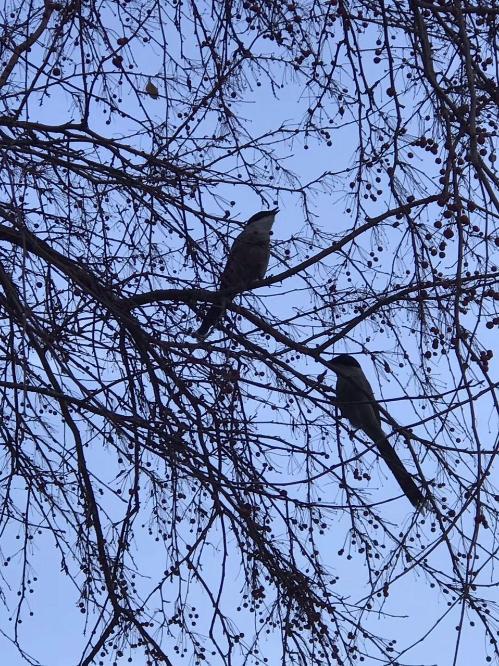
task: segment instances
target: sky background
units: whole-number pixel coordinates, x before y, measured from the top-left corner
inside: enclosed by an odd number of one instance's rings
[[[17,626],[25,648],[45,666],[68,666],[75,663],[81,651],[81,635],[89,630],[78,607],[79,595],[61,568],[60,558],[49,535],[41,533],[32,547],[32,569],[26,572],[29,605],[33,618],[24,613]],[[400,662],[404,666],[447,666],[452,663],[460,605],[446,613],[452,596],[431,588],[414,572],[392,587],[380,613],[377,608],[365,619],[366,627],[408,646],[431,629],[436,620],[440,625],[423,642],[414,645]],[[311,197],[311,213],[319,227],[337,235],[351,228],[352,220],[345,210],[349,207],[348,190],[334,177],[352,165],[352,146],[356,140],[356,124],[347,113],[344,128],[335,130],[330,149],[311,140],[306,150],[301,141],[283,144],[279,150],[288,155],[287,166],[304,182],[312,182],[326,171],[330,172],[329,187]],[[262,87],[254,86],[242,111],[253,134],[263,133],[285,122],[300,123],[308,107],[307,91],[288,77],[282,77],[279,99],[270,96],[262,75]],[[352,559],[347,559],[349,545],[344,543],[349,516],[331,512],[332,525],[320,539],[320,550],[331,573],[339,577],[338,587],[355,602],[365,596],[363,558],[352,549]],[[423,401],[414,400],[409,406],[397,381],[405,388],[412,386],[407,367],[392,378],[366,358],[362,363],[377,396],[388,401],[390,414],[401,424],[410,423],[422,414]],[[165,96],[160,77],[162,54],[151,44],[134,51],[139,71],[153,78],[160,91],[159,100],[133,94],[124,86],[121,105],[131,114],[146,112],[157,125],[165,120]],[[316,252],[299,193],[282,193],[278,200],[280,212],[274,230],[274,241],[281,251],[297,240],[302,249],[308,241],[312,252]],[[164,551],[147,532],[147,506],[143,507],[142,531],[137,536],[137,561],[144,578],[136,584],[146,590],[164,566]],[[288,314],[308,302],[302,276],[294,276],[283,285],[260,289],[257,294],[270,309]],[[12,607],[18,588],[10,571],[19,565],[20,542],[14,526],[2,534],[0,556],[5,562],[1,597]],[[78,117],[74,108],[68,108],[67,94],[56,89],[39,107],[29,106],[29,119],[52,124],[62,123]],[[366,289],[383,289],[384,271],[389,276],[394,259],[390,248],[399,246],[404,230],[393,230],[381,240],[370,236],[362,239],[356,253],[368,252],[379,243],[383,246],[376,283],[365,284]],[[385,330],[375,333],[362,326],[352,332],[351,339],[338,344],[331,352],[358,351],[363,344],[372,352],[388,352],[394,346],[391,334]],[[488,646],[481,631],[470,627],[465,617],[458,664],[484,664]],[[230,217],[241,222],[263,207],[260,198],[242,185],[223,189],[216,194],[236,202]],[[11,635],[17,618],[0,606],[0,647],[3,663],[16,666],[26,663],[6,635]],[[477,404],[477,418],[484,448],[492,449],[497,439],[497,422],[489,399]],[[118,472],[113,457],[96,441],[89,452],[90,463],[113,483]],[[375,463],[371,474],[373,498],[379,485],[381,498],[399,491],[382,464]],[[106,124],[106,114],[91,116],[91,127],[102,134],[128,135],[127,120],[114,117],[110,126]],[[410,505],[402,498],[385,506],[395,532],[413,517]],[[227,565],[228,588],[238,599],[243,582],[236,555]],[[215,582],[219,575],[217,536],[212,534],[204,565]],[[278,663],[281,645],[279,635],[269,637],[265,655],[270,665]],[[448,553],[442,545],[430,556],[435,569],[449,570]],[[409,321],[403,344],[410,357],[418,358],[418,339],[410,333]],[[443,388],[447,386],[451,369],[442,358],[435,367]],[[316,491],[339,502],[338,490],[329,478]],[[367,212],[376,215],[395,204],[387,196],[370,205]],[[253,619],[244,613],[234,619],[248,637],[252,633]],[[430,180],[435,176],[435,162],[429,157],[418,165]],[[262,422],[273,417],[263,404],[249,407]],[[303,371],[314,376],[321,371],[311,360],[299,359]],[[194,237],[203,238],[198,220],[187,218]],[[124,661],[130,656],[133,664],[143,664],[139,652],[125,653]],[[213,287],[213,275],[207,270],[200,287]],[[228,242],[238,232],[238,225],[226,224]],[[269,276],[283,268],[274,257],[269,266]],[[335,433],[327,444],[332,456],[337,454]],[[197,603],[195,594],[190,601],[202,609],[207,599],[200,594]],[[137,142],[145,151],[152,149],[147,136]],[[173,51],[179,47],[174,32],[167,37]],[[323,271],[335,266],[338,257],[329,256]],[[290,466],[289,479],[291,484],[301,473]],[[481,336],[494,349],[494,332]],[[348,453],[351,442],[343,432],[342,447]],[[423,469],[432,477],[431,462],[422,460]],[[180,335],[191,341],[188,322]],[[430,515],[422,528],[428,542]],[[26,497],[21,483],[16,490],[21,501]],[[157,288],[170,286],[167,280],[157,280]],[[188,659],[173,656],[174,663],[188,663]],[[212,213],[221,213],[214,197]],[[430,426],[421,436],[435,436]],[[105,666],[112,663],[112,658],[102,657]],[[35,61],[39,54],[35,48],[30,56]],[[195,352],[201,359],[206,352],[201,349]],[[119,513],[119,506],[110,506],[110,511]],[[215,250],[224,255],[224,250],[219,244]],[[290,263],[296,260],[291,249]],[[342,286],[348,285],[346,274]],[[220,663],[215,656],[211,663]]]

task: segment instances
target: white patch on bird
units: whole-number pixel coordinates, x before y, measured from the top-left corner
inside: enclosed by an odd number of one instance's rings
[[[250,223],[248,227],[248,231],[253,231],[257,233],[265,234],[269,233],[272,227],[275,220],[275,214],[270,214],[267,216],[259,219],[255,221]]]

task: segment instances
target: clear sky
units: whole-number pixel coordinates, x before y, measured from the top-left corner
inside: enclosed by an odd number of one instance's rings
[[[358,138],[355,117],[347,111],[344,123],[335,129],[330,146],[313,138],[284,141],[276,148],[301,183],[311,183],[327,172],[324,186],[311,187],[306,209],[295,185],[282,181],[279,194],[264,192],[264,200],[243,183],[227,185],[204,197],[210,213],[220,215],[227,201],[235,201],[230,218],[242,222],[259,209],[277,201],[280,209],[274,233],[274,252],[268,276],[284,270],[284,257],[292,265],[325,246],[327,233],[337,239],[354,225],[348,186],[340,176],[353,164],[353,149]],[[23,647],[45,666],[71,666],[81,654],[82,634],[88,639],[92,625],[80,611],[78,592],[63,568],[52,538],[41,529],[31,549],[30,567],[25,572],[27,604],[21,619],[1,605],[0,616],[2,662],[11,666],[25,664],[11,640],[16,622]],[[362,618],[366,628],[410,649],[399,662],[405,666],[451,666],[454,654],[456,629],[462,612],[450,589],[446,592],[430,586],[416,568],[393,583],[384,602]],[[269,311],[291,317],[299,308],[307,309],[312,299],[310,285],[321,290],[329,277],[334,276],[336,290],[344,295],[349,289],[373,293],[393,287],[392,270],[403,273],[404,260],[410,265],[410,243],[403,226],[364,236],[350,253],[330,255],[313,279],[308,273],[292,277],[283,284],[260,288],[256,294]],[[387,322],[355,328],[327,353],[344,352],[363,353],[362,363],[376,393],[399,424],[410,425],[430,412],[421,395],[413,367],[418,366],[420,343],[408,310],[401,312],[400,328],[395,332]],[[333,505],[344,501],[333,474],[318,481],[313,491],[322,498],[330,526],[316,541],[326,570],[338,579],[335,590],[339,596],[355,604],[367,594],[369,575],[359,543],[350,545],[348,513],[335,510]],[[105,114],[90,114],[90,126],[95,132],[125,137],[147,152],[158,148],[168,101],[160,74],[163,56],[156,44],[136,46],[137,69],[153,79],[160,92],[158,100],[131,91],[125,80],[115,103],[131,115],[140,114],[158,129],[154,146],[147,135],[128,137],[136,126],[115,114],[110,125]],[[237,108],[252,135],[269,132],[284,124],[301,124],[310,102],[307,89],[288,76],[276,76],[281,88],[272,96],[264,71],[241,84],[241,96],[249,101]],[[144,501],[137,524],[135,561],[138,589],[145,592],[153,588],[166,563],[163,546],[147,528],[152,504]],[[19,534],[14,525],[3,533],[0,546],[5,568],[2,594],[7,606],[15,605],[22,568]],[[29,120],[55,124],[71,121],[79,115],[62,90],[55,88],[51,96],[29,106]],[[440,527],[432,528],[433,518],[429,514],[412,533],[426,549],[426,556],[436,572],[451,572],[446,539],[432,550],[432,539],[440,538]],[[482,664],[489,653],[482,632],[464,618],[458,665]],[[115,456],[95,439],[88,449],[89,464],[114,488],[121,482]],[[497,417],[489,397],[476,403],[476,420],[484,449],[497,447]],[[259,387],[247,408],[268,435],[282,435],[283,428],[268,404],[265,391]],[[205,577],[214,585],[220,580],[222,530],[214,528],[201,560]],[[223,598],[228,607],[237,605],[244,582],[233,541],[231,555],[226,565]],[[399,496],[398,487],[381,462],[372,465],[369,489],[375,499]],[[404,497],[383,506],[383,514],[394,534],[404,529],[414,516],[410,505]],[[306,475],[302,467],[281,457],[274,476],[300,498],[306,490],[296,482]],[[433,378],[443,391],[455,387],[456,362],[446,355],[431,358]],[[483,594],[494,598],[497,578],[486,550],[496,551],[495,540],[486,534],[482,540],[483,582],[492,588]],[[395,206],[382,175],[384,193],[374,201],[366,201],[364,215],[377,215]],[[418,153],[418,167],[429,186],[439,175],[433,155]],[[449,441],[432,421],[417,427],[418,435],[448,447]],[[207,633],[210,628],[202,613],[208,602],[201,590],[193,589],[189,602],[200,611],[199,629]],[[265,656],[271,665],[278,663],[282,637],[277,633],[268,637]],[[330,335],[354,314],[347,309],[339,311],[332,300]],[[231,618],[249,638],[255,627],[251,614],[243,612]],[[295,362],[303,374],[316,377],[323,368],[303,356]],[[154,281],[157,288],[168,288],[178,279],[193,280],[193,272],[188,266],[177,276]],[[199,218],[186,216],[191,236],[201,243],[206,242]],[[423,455],[420,462],[428,478],[436,478],[437,468],[432,457]],[[331,460],[338,462],[337,432],[324,443]],[[198,286],[213,288],[215,279],[208,264]],[[341,451],[346,458],[352,454],[352,443],[344,431],[341,436]],[[174,655],[174,641],[165,634],[162,638],[175,663],[189,663]],[[190,321],[175,333],[176,338],[191,343]],[[229,241],[239,231],[239,225],[229,222],[222,231]],[[494,334],[484,329],[481,338],[485,346],[494,349]],[[295,328],[288,326],[283,330],[296,340],[301,340],[300,320]],[[119,502],[109,498],[109,512],[118,519],[121,509]],[[452,272],[455,257],[451,250],[441,267]],[[181,525],[179,538],[187,543],[193,539],[187,526]],[[20,479],[14,489],[21,504],[27,497]],[[163,244],[173,243],[160,228],[153,239]],[[460,523],[469,536],[473,526],[471,513]],[[449,506],[459,508],[463,498],[449,493]],[[222,263],[225,250],[218,242],[211,247]],[[398,369],[402,348],[412,363]],[[376,270],[366,270],[372,250],[377,258]],[[397,439],[397,451],[409,461],[402,438]],[[168,34],[170,48],[178,54],[177,36]],[[458,550],[459,536],[449,528],[449,538]],[[132,664],[143,664],[138,650],[131,653]],[[69,561],[69,573],[79,581],[79,570]],[[165,588],[164,595],[173,605],[175,590]],[[466,467],[457,453],[450,465]],[[202,360],[208,352],[197,348],[193,356]],[[462,319],[473,326],[473,311]],[[392,372],[386,372],[382,361],[389,359]],[[269,342],[276,353],[284,353],[275,342]],[[421,118],[412,118],[415,135]],[[362,525],[371,535],[378,526]],[[311,223],[326,235],[314,235]],[[113,659],[102,657],[103,665],[110,666]],[[457,412],[456,429],[465,413]],[[439,502],[446,491],[435,490]],[[345,73],[345,82],[335,81],[336,86],[350,83]],[[334,378],[328,375],[326,381],[334,386]],[[41,55],[33,48],[32,60]],[[151,607],[158,603],[157,595],[152,598]],[[222,664],[215,655],[210,663]],[[436,214],[436,207],[429,209],[429,215]],[[271,44],[261,45],[271,53]],[[172,338],[166,330],[162,339]],[[346,269],[337,270],[344,260]],[[369,72],[375,79],[378,69]],[[371,352],[378,361],[373,366]],[[119,223],[113,230],[120,234]]]

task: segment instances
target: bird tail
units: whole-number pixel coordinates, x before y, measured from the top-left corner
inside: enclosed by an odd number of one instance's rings
[[[223,314],[225,310],[225,306],[221,304],[212,304],[206,313],[199,328],[196,332],[195,335],[198,339],[203,340],[206,338],[212,327],[216,324]]]
[[[416,484],[412,476],[406,469],[395,450],[386,437],[382,438],[378,438],[375,442],[381,456],[391,471],[403,492],[415,508],[424,508],[427,500],[420,489]]]

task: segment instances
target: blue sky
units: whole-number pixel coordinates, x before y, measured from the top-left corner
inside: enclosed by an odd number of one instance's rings
[[[342,174],[354,164],[353,151],[357,137],[356,117],[347,110],[341,124],[336,115],[331,147],[315,138],[285,141],[276,148],[288,167],[303,183],[311,183],[325,173],[324,186],[312,187],[307,210],[295,185],[276,175],[276,182],[283,187],[278,194],[269,190],[263,174],[261,192],[270,207],[276,199],[280,209],[274,236],[274,255],[269,268],[269,276],[284,270],[285,260],[292,265],[325,247],[328,238],[338,239],[354,225],[350,189]],[[331,299],[330,327],[318,341],[322,342],[355,314],[348,304],[348,291],[372,296],[394,287],[393,271],[404,277],[405,261],[411,269],[411,247],[404,228],[385,227],[377,234],[367,234],[341,255],[330,255],[315,275],[308,272],[241,298],[243,303],[253,308],[257,296],[259,311],[291,317],[299,308],[308,314],[283,330],[295,340],[301,340],[314,294],[322,294],[329,278],[341,296],[341,306]],[[392,584],[387,599],[362,618],[369,630],[397,640],[397,645],[413,646],[400,662],[405,666],[451,665],[460,615],[459,603],[446,614],[454,594],[431,588],[416,569]],[[74,664],[81,651],[81,637],[92,629],[78,609],[78,596],[68,576],[61,573],[61,561],[51,538],[41,533],[33,543],[28,601],[34,617],[24,612],[19,629],[25,648],[47,666]],[[401,424],[416,422],[431,411],[420,390],[427,380],[419,361],[421,339],[413,332],[415,317],[409,306],[400,314],[399,329],[392,329],[389,321],[355,327],[330,353],[346,351],[365,354],[362,363],[378,397],[384,399],[391,415]],[[354,545],[348,560],[349,516],[333,507],[344,499],[332,474],[321,479],[312,490],[321,497],[330,526],[317,540],[323,563],[332,576],[338,576],[336,594],[355,603],[367,594],[366,560]],[[277,75],[278,95],[270,95],[264,70],[238,83],[245,102],[236,107],[254,136],[285,125],[300,126],[310,104],[309,92],[289,76]],[[161,75],[163,53],[151,44],[133,47],[139,70],[144,72],[136,95],[124,81],[116,104],[131,114],[137,114],[157,129],[154,150],[165,135],[167,101]],[[234,183],[206,192],[203,199],[209,213],[221,216],[229,201],[235,201],[229,218],[241,222],[265,205],[257,192],[234,175],[237,169],[232,159],[221,163],[233,177]],[[150,591],[165,565],[165,549],[147,527],[151,505],[144,500],[139,520],[135,555],[140,592]],[[29,119],[54,124],[77,119],[78,113],[60,88],[55,87],[50,98],[29,106]],[[254,390],[260,402],[247,400],[247,409],[267,435],[282,434],[287,413],[270,410],[271,395],[261,387]],[[147,152],[153,148],[148,135],[130,137],[137,127],[114,114],[110,125],[106,124],[107,114],[94,112],[90,115],[91,128],[104,135],[121,136]],[[451,567],[445,538],[434,551],[429,544],[441,534],[438,525],[433,532],[431,515],[412,533],[426,545],[431,566],[445,578]],[[465,617],[457,664],[482,663],[488,651],[481,630],[471,628]],[[117,487],[120,468],[113,453],[94,438],[88,452],[90,464],[110,486]],[[497,445],[497,416],[487,395],[476,404],[477,429],[484,449],[491,450]],[[224,535],[219,527],[213,529],[200,561],[207,580],[215,585],[220,579],[220,556]],[[223,599],[228,608],[237,605],[243,581],[235,545],[229,550]],[[378,500],[399,495],[397,486],[383,465],[371,459],[369,491]],[[300,498],[306,490],[295,482],[306,475],[300,461],[277,455],[276,477]],[[440,353],[431,359],[432,378],[443,392],[456,386],[456,361]],[[409,178],[403,185],[407,195],[423,196],[439,175],[432,155],[419,151],[416,158],[423,183],[412,191]],[[383,516],[395,534],[407,526],[413,516],[410,505],[402,498],[383,506]],[[191,236],[222,261],[226,250],[213,234],[206,239],[198,217],[186,216]],[[359,223],[397,205],[388,193],[386,173],[380,176],[382,193],[375,202],[367,200]],[[495,540],[486,531],[481,542],[484,565],[481,581],[492,588],[482,593],[493,597],[497,578],[485,549],[495,552]],[[194,278],[193,269],[178,260],[179,274],[141,281],[139,291],[150,285],[162,289]],[[13,526],[2,538],[2,558],[11,560],[4,573],[22,564],[16,530]],[[452,441],[432,422],[416,428],[416,434],[439,445],[452,446]],[[210,621],[202,616],[208,602],[201,590],[194,587],[189,602],[200,611],[199,627],[207,633]],[[267,639],[265,655],[272,665],[280,658],[280,637],[277,631]],[[5,637],[0,641],[5,662],[13,666],[25,663]],[[158,101],[139,93],[147,75],[152,77],[161,92]],[[295,363],[304,374],[314,377],[323,369],[311,359],[302,357]],[[232,618],[249,637],[255,625],[250,613],[241,612]],[[418,445],[422,466],[429,479],[438,474],[434,460]],[[229,243],[241,225],[220,222],[216,232]],[[151,236],[162,249],[178,243],[160,227]],[[16,572],[4,587],[6,601],[15,603],[19,578]],[[463,427],[462,440],[466,446],[468,412],[456,410],[453,428]],[[213,287],[214,274],[207,262],[205,271],[198,274],[200,287]],[[332,461],[339,462],[336,432],[324,443]],[[175,333],[175,339],[191,344],[188,319]],[[12,634],[11,612],[1,609],[0,619],[6,633]],[[341,433],[341,450],[346,458],[353,451],[347,433]],[[440,266],[452,274],[455,255],[451,249]],[[481,339],[486,347],[494,348],[493,332],[482,329]],[[123,507],[109,496],[109,512],[117,518]],[[472,511],[460,523],[469,536],[473,530]],[[274,354],[290,357],[275,341],[267,342]],[[450,507],[461,507],[463,498],[448,492]],[[180,538],[188,544],[192,538],[187,526],[180,527]],[[168,34],[169,48],[178,53],[176,34]],[[175,589],[164,588],[164,597],[174,605]],[[415,114],[411,124],[415,135],[423,120]],[[402,438],[397,439],[397,450],[409,460]],[[405,350],[412,364],[396,367]],[[473,310],[462,318],[472,329],[475,315]],[[230,346],[223,339],[214,358],[223,359],[223,348]],[[334,81],[338,89],[351,83],[345,71],[343,80]],[[449,529],[449,540],[459,549],[457,532]],[[117,238],[121,232],[120,221],[110,220]],[[377,259],[377,270],[368,269],[372,251]],[[437,621],[439,626],[423,641],[417,642]],[[198,348],[193,355],[202,360],[208,352]],[[22,500],[26,499],[20,480],[16,492]],[[172,651],[174,641],[164,635],[165,646]],[[437,206],[428,208],[428,220],[437,214]],[[377,527],[359,522],[371,535]],[[138,652],[132,654],[133,664],[142,664]],[[78,578],[77,567],[72,562],[69,572]],[[277,528],[285,538],[285,530],[276,517]],[[162,332],[162,340],[171,340],[170,331]],[[150,602],[153,609],[159,603],[157,594]],[[171,210],[172,219],[180,220],[179,212]],[[368,357],[371,353],[378,360],[375,367]],[[391,372],[385,370],[384,361],[390,362]],[[445,491],[434,491],[439,501]],[[387,99],[387,114],[394,113]],[[250,324],[242,323],[243,330],[251,330]],[[381,74],[373,67],[373,79]],[[270,44],[263,43],[261,48],[271,50]],[[314,233],[313,223],[323,234]],[[460,468],[469,464],[465,456]],[[211,120],[202,127],[208,132]],[[472,388],[477,394],[483,384]],[[448,449],[442,455],[454,457]],[[467,478],[473,479],[472,465]],[[105,666],[113,659],[104,657]],[[334,385],[333,376],[325,380]],[[319,446],[318,435],[312,445]]]

